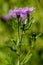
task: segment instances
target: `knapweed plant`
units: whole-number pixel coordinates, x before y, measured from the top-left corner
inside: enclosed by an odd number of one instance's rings
[[[29,61],[32,56],[32,52],[35,45],[36,39],[39,35],[40,37],[40,34],[38,35],[37,36],[35,32],[28,36],[30,43],[28,44],[31,44],[30,47],[29,51],[25,53],[23,52],[25,51],[22,51],[23,46],[27,46],[22,42],[25,42],[21,40],[23,40],[23,36],[26,35],[27,29],[29,31],[32,25],[35,21],[32,16],[32,19],[31,16],[30,16],[33,11],[34,13],[35,9],[36,8],[31,7],[33,8],[24,7],[26,8],[14,8],[14,10],[9,10],[9,11],[8,15],[2,17],[2,19],[8,21],[9,23],[9,19],[11,22],[11,18],[12,19],[16,20],[18,24],[17,25],[17,31],[18,29],[17,34],[18,32],[17,40],[12,39],[11,42],[15,43],[14,44],[14,46],[13,47],[9,45],[8,46],[12,51],[16,53],[18,57],[18,61],[17,65],[25,65],[28,61],[29,63]],[[15,24],[15,21],[12,22]],[[23,54],[24,56],[22,59]],[[27,43],[26,42],[26,44],[27,44]]]

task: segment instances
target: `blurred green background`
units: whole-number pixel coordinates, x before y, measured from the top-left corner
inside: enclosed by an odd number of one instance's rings
[[[31,15],[34,17],[35,21],[35,22],[32,26],[30,30],[25,34],[29,35],[27,34],[30,33],[32,31],[38,33],[39,32],[43,33],[43,0],[0,0],[0,15],[6,15],[8,13],[9,9],[14,9],[14,7],[34,7],[35,8],[35,12]],[[17,32],[17,31],[13,29],[15,27],[13,26],[12,25],[15,25],[13,24],[11,25],[10,22],[4,22],[0,20],[0,65],[17,65],[17,55],[8,48],[7,46],[10,42],[8,41],[13,38],[14,39],[16,39],[17,35],[16,36]],[[42,37],[38,37],[36,41],[35,48],[33,51],[33,55],[31,59],[26,65],[30,65],[28,64],[33,65],[43,65],[43,35]],[[23,46],[23,51],[24,49],[25,48],[26,53],[27,52],[29,48],[29,46],[28,46],[24,47]],[[24,35],[24,39],[22,40],[26,40],[25,43],[27,43],[27,40],[25,36]],[[16,25],[14,26],[16,27]],[[15,35],[15,33],[16,33],[16,34]]]

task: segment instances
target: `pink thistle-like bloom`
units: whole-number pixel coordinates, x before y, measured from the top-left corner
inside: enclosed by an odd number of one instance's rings
[[[16,18],[16,15],[14,11],[13,10],[9,10],[9,15],[12,17]]]
[[[16,15],[20,15],[21,13],[21,9],[17,9],[19,8],[13,10]]]
[[[22,18],[27,18],[27,14],[29,14],[34,11],[34,10],[33,6],[32,8],[25,7],[25,8],[20,9],[22,8],[15,8],[14,10],[10,10],[9,13],[9,15],[15,18],[18,16],[20,16]]]
[[[30,8],[26,7],[24,8],[14,8],[14,10],[9,10],[9,11],[8,15],[4,16],[5,19],[8,20],[12,17],[14,18],[18,18],[16,17],[20,18],[25,19],[29,18],[30,13],[34,11],[36,9],[32,7]]]
[[[3,19],[6,20],[10,20],[11,18],[11,16],[9,15],[3,16]]]
[[[24,10],[24,13],[30,13],[34,11],[36,9],[32,7],[30,8],[26,7],[22,10]]]
[[[35,8],[31,7],[33,8],[31,8],[26,7],[22,9],[21,12],[21,18],[27,19],[26,18],[29,16],[27,15],[31,15],[29,14],[35,10]]]
[[[13,10],[9,10],[9,15],[15,18],[17,18],[17,15],[18,17],[21,13],[21,9],[16,8]]]

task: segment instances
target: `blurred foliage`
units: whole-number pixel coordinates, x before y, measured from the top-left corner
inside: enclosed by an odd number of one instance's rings
[[[34,32],[39,33],[37,32],[42,33],[43,33],[43,0],[0,0],[0,15],[6,15],[8,13],[9,9],[13,9],[15,7],[35,7],[35,12],[30,16],[33,17],[34,17],[35,21],[35,22],[32,26],[30,30],[26,32],[26,37],[24,34],[23,39],[23,43],[26,44],[28,42],[29,43],[29,39],[27,39],[27,36],[32,32]],[[10,21],[6,22],[4,22],[0,20],[0,65],[17,65],[17,55],[8,48],[7,45],[10,43],[6,43],[11,39],[15,39],[16,41],[17,37],[17,28],[15,31],[15,29],[17,25],[16,21],[14,25],[13,21],[10,25]],[[26,65],[30,65],[28,64],[33,65],[43,65],[43,35],[36,40],[35,49],[33,49],[33,55],[31,59]],[[24,53],[27,53],[28,52],[30,48],[29,49],[29,45],[28,43],[25,47],[25,45],[22,47],[22,53],[24,50]],[[23,59],[25,55],[21,55],[21,61]],[[25,41],[25,42],[24,43],[24,41]]]

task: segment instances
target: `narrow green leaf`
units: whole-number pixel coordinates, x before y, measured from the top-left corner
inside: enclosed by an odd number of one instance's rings
[[[30,59],[32,55],[32,53],[28,52],[24,59],[21,63],[22,64],[23,64],[27,63]]]
[[[30,59],[32,55],[32,53],[27,56],[26,57],[25,62],[24,60],[24,64],[28,62]]]
[[[30,21],[28,25],[27,23],[27,27],[26,30],[29,30],[34,22],[36,21],[34,19]]]

